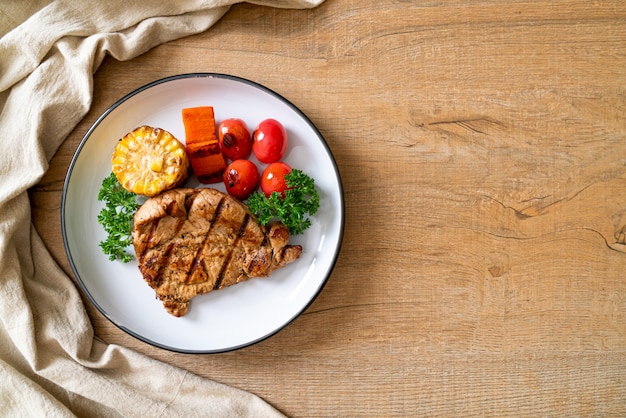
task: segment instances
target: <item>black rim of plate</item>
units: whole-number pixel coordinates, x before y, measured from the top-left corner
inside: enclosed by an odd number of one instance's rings
[[[61,224],[62,234],[65,250],[73,273],[83,292],[102,315],[118,328],[137,339],[156,347],[174,352],[190,354],[207,354],[227,352],[233,351],[256,344],[274,335],[285,328],[305,311],[316,299],[322,291],[334,269],[342,246],[345,223],[345,203],[343,193],[343,188],[339,170],[331,150],[322,134],[312,122],[300,109],[287,99],[269,88],[250,80],[236,76],[218,73],[186,73],[162,78],[142,86],[127,94],[110,106],[92,125],[79,144],[70,163],[63,186],[61,209]],[[331,159],[337,181],[340,200],[340,211],[341,219],[337,247],[326,276],[321,282],[317,290],[306,304],[291,318],[278,328],[261,337],[243,344],[219,349],[195,350],[173,347],[154,341],[137,333],[114,320],[97,302],[91,294],[79,274],[70,251],[66,229],[65,212],[67,191],[73,169],[85,144],[103,120],[118,107],[132,97],[155,86],[166,83],[187,78],[216,78],[229,80],[249,85],[266,93],[278,99],[287,105],[306,122],[315,133]]]

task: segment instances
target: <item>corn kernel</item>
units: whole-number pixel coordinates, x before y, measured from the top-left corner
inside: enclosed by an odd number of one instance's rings
[[[164,162],[163,159],[163,157],[158,157],[154,159],[153,159],[150,165],[150,170],[154,172],[159,172],[162,170]]]

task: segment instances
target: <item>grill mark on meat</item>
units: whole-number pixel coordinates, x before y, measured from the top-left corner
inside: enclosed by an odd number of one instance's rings
[[[165,212],[169,215],[173,215],[177,202],[175,201],[171,201],[165,208]]]
[[[155,273],[153,277],[149,276],[147,278],[144,272],[144,276],[149,283],[152,287],[157,288],[161,285],[163,281],[163,277],[162,273],[165,267],[169,262],[172,252],[175,246],[173,242],[166,246],[166,248],[161,257],[158,256],[158,252],[154,257],[149,258],[145,263],[147,269],[144,271],[148,272],[153,271],[152,267],[156,265]]]
[[[185,220],[183,219],[181,219],[177,222],[175,230],[175,235],[178,235],[183,226],[185,222]]]
[[[190,266],[186,279],[187,283],[199,267],[202,267],[206,276],[208,277],[208,273],[202,261],[202,254],[204,250],[208,244],[211,231],[221,215],[222,210],[224,205],[224,200],[223,196],[219,201],[216,207],[212,218],[210,221],[210,225],[208,230],[201,244],[195,254]],[[197,194],[193,196],[195,200]]]
[[[158,288],[163,283],[163,275],[165,268],[170,262],[171,257],[178,245],[175,240],[165,244],[165,250],[160,253],[159,248],[163,246],[158,243],[154,243],[151,247],[149,240],[146,248],[141,257],[138,256],[140,263],[144,265],[143,274],[148,277],[154,288]],[[157,230],[160,219],[158,221],[153,223],[149,233],[151,240],[155,231]],[[175,229],[177,235],[184,224],[184,219],[180,219],[176,224]],[[144,262],[143,258],[145,257],[149,257]],[[154,271],[154,276],[149,273]]]
[[[210,231],[216,223],[221,215],[225,201],[225,197],[222,197],[219,201],[216,207],[213,218],[212,217],[211,224],[209,230]]]
[[[187,212],[188,214],[191,209],[195,200],[199,194],[197,191],[193,193],[192,193],[187,196],[186,196],[184,205]]]
[[[154,237],[160,221],[160,218],[157,222],[153,222],[151,226],[148,238],[146,242],[146,245],[143,252],[142,256],[153,247],[154,247],[154,242],[155,238]]]
[[[284,246],[280,251],[278,257],[279,260],[282,260],[284,257],[286,253],[289,248],[290,247]]]
[[[187,274],[187,277],[186,282],[189,282],[192,276],[194,275],[198,268],[203,267],[201,268],[205,271],[204,272],[206,276],[206,270],[203,265],[200,255],[204,247],[206,242],[206,238],[205,238],[195,255],[191,263],[190,269],[189,270]]]
[[[227,270],[231,262],[233,253],[239,241],[244,234],[248,223],[250,219],[250,215],[246,213],[239,228],[237,235],[234,242],[221,267],[216,281],[214,285],[213,290],[217,290],[220,288],[224,278],[225,273]]]
[[[293,260],[294,258],[298,258],[300,253],[302,252],[302,245],[288,245],[284,247],[277,253],[274,256],[275,261],[281,263],[285,262],[289,262],[289,260]]]
[[[149,245],[150,243],[153,239],[154,234],[158,226],[158,222],[153,222],[150,226],[149,231],[145,240],[146,245],[142,247],[142,251],[141,254],[137,254],[137,259],[138,257],[139,262],[141,262],[146,253],[149,249]]]

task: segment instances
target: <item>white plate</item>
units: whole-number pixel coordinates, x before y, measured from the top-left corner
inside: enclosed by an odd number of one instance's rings
[[[176,352],[195,353],[210,353],[228,351],[247,346],[271,336],[287,325],[308,307],[320,292],[330,275],[340,250],[344,225],[344,204],[341,181],[335,161],[323,137],[310,120],[294,105],[276,93],[251,81],[228,75],[199,73],[178,75],[153,82],[126,95],[105,112],[89,130],[80,144],[69,167],[64,186],[61,213],[64,244],[73,271],[84,292],[101,313],[122,330],[152,345]],[[96,217],[104,205],[96,198],[102,181],[111,171],[111,156],[116,142],[129,131],[144,124],[166,129],[184,143],[184,129],[180,112],[184,107],[213,106],[217,122],[226,118],[237,117],[243,119],[251,131],[263,119],[274,118],[282,122],[288,132],[289,148],[284,161],[314,178],[320,195],[320,208],[313,218],[311,227],[302,235],[292,236],[292,243],[302,245],[304,250],[300,259],[262,279],[258,278],[218,291],[195,297],[186,316],[177,319],[167,313],[153,291],[142,279],[136,260],[127,264],[109,261],[99,248],[99,242],[107,238]],[[192,178],[187,185],[194,187],[200,185]],[[210,186],[224,191],[223,183]]]

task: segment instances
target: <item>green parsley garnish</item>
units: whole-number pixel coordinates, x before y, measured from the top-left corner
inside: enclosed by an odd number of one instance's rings
[[[114,261],[118,259],[125,263],[129,262],[135,257],[131,254],[126,252],[126,248],[132,244],[131,229],[134,214],[139,206],[137,203],[135,194],[127,191],[120,185],[114,173],[112,173],[103,180],[98,196],[98,200],[104,202],[105,206],[98,215],[98,221],[103,227],[108,236],[106,240],[99,243],[104,254],[109,255],[109,260]]]
[[[259,192],[254,192],[248,199],[247,204],[251,212],[255,214],[262,225],[267,225],[271,220],[276,218],[285,224],[288,228],[291,234],[300,234],[312,225],[309,217],[317,212],[319,205],[319,195],[314,185],[314,180],[299,169],[294,169],[284,177],[288,188],[285,192],[285,196],[284,200],[279,192],[274,192],[268,197]]]

